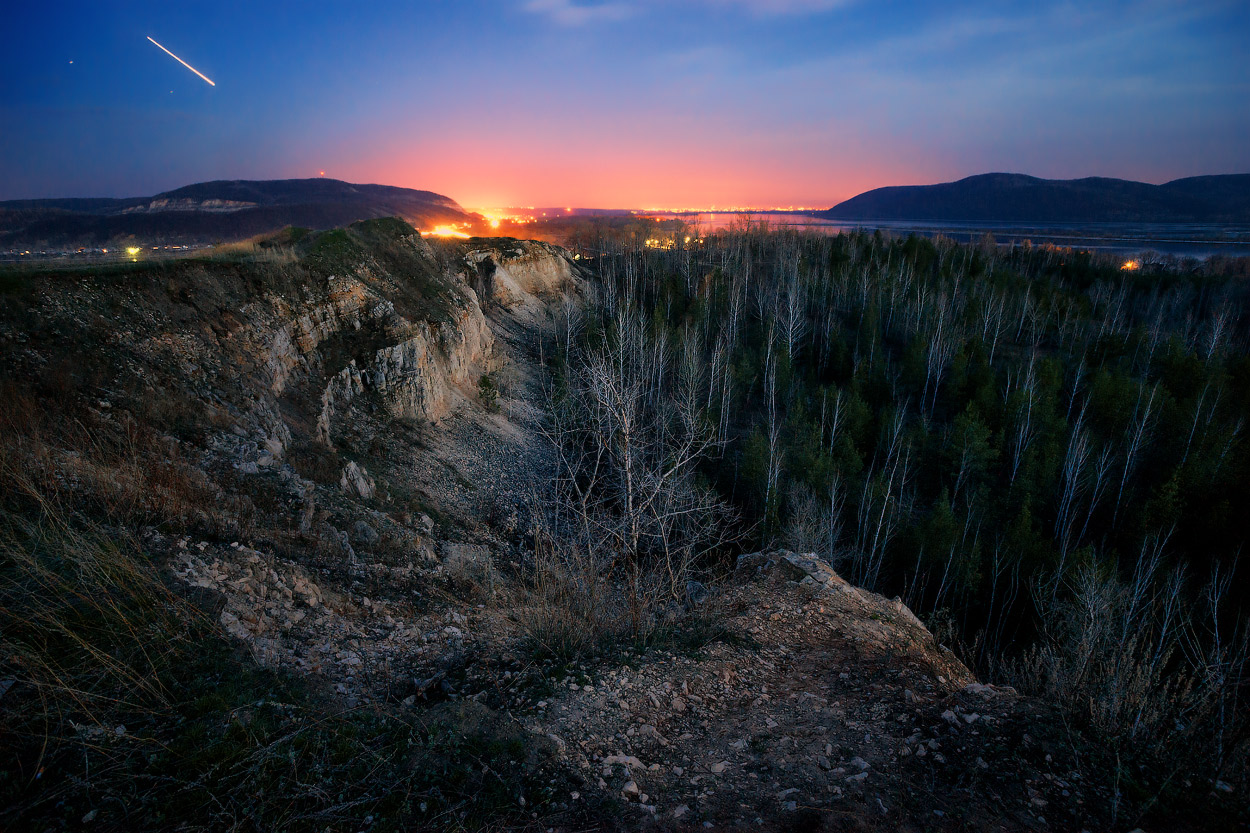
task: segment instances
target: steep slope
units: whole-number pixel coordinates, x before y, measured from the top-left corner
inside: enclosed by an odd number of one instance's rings
[[[331,179],[257,181],[217,181],[190,185],[150,197],[119,199],[55,199],[0,202],[0,246],[54,247],[99,245],[130,238],[153,244],[211,242],[243,239],[289,226],[328,229],[367,219],[398,216],[419,227],[470,221],[474,218],[450,198],[430,192],[382,185],[358,185]]]
[[[825,215],[833,219],[876,220],[926,220],[971,222],[1250,222],[1250,174],[1201,177],[1178,180],[1159,186],[1117,179],[1093,178],[1070,180],[1048,180],[1017,174],[993,173],[969,177],[955,182],[924,186],[898,186],[874,189],[831,208]]]

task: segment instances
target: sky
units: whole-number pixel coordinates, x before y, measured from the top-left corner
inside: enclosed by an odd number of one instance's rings
[[[595,207],[827,206],[876,186],[940,182],[996,170],[1062,179],[1098,175],[1158,182],[1191,175],[1250,172],[1250,8],[1246,0],[1089,0],[1085,2],[924,2],[917,0],[370,0],[366,2],[44,2],[8,8],[0,42],[0,199],[70,196],[142,196],[205,180],[329,177],[434,190],[470,208],[523,205]],[[212,87],[149,42],[149,35],[215,82]]]

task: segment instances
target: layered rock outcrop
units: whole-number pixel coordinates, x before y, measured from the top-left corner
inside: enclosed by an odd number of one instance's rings
[[[576,285],[576,266],[566,251],[549,244],[533,241],[492,241],[491,245],[471,250],[465,255],[466,262],[476,267],[480,287],[489,301],[517,313],[532,316],[554,297],[572,291]]]

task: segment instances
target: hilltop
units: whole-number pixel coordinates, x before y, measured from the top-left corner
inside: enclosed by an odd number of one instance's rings
[[[349,183],[332,179],[224,180],[193,184],[149,197],[39,199],[0,202],[0,247],[57,248],[104,245],[134,239],[150,244],[168,243],[189,244],[240,240],[291,226],[318,229],[334,228],[362,220],[397,216],[419,227],[470,221],[475,218],[451,198],[431,192],[383,185]]]
[[[931,220],[957,222],[1054,222],[1059,223],[1160,222],[1175,223],[1250,222],[1250,174],[1191,177],[1157,185],[1118,179],[1095,177],[1070,180],[1048,180],[1020,174],[988,173],[948,183],[919,186],[896,186],[873,189],[843,202],[822,213],[834,220]]]

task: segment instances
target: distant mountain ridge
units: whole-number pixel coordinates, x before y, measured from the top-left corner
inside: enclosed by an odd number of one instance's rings
[[[1250,174],[1202,176],[1180,179],[1160,185],[1100,177],[1066,180],[1048,180],[1020,174],[992,173],[968,177],[954,182],[921,186],[896,186],[873,189],[839,204],[821,214],[835,220],[924,220],[966,222],[1055,222],[1059,223],[1146,222],[1204,223],[1209,222],[1250,223]]]
[[[235,241],[292,225],[320,229],[343,226],[361,220],[397,215],[418,227],[470,221],[475,218],[450,197],[427,191],[373,184],[353,184],[334,179],[316,178],[266,181],[224,180],[193,184],[149,197],[22,200],[0,202],[0,248],[20,246],[41,247],[96,246],[131,238],[148,244]]]

